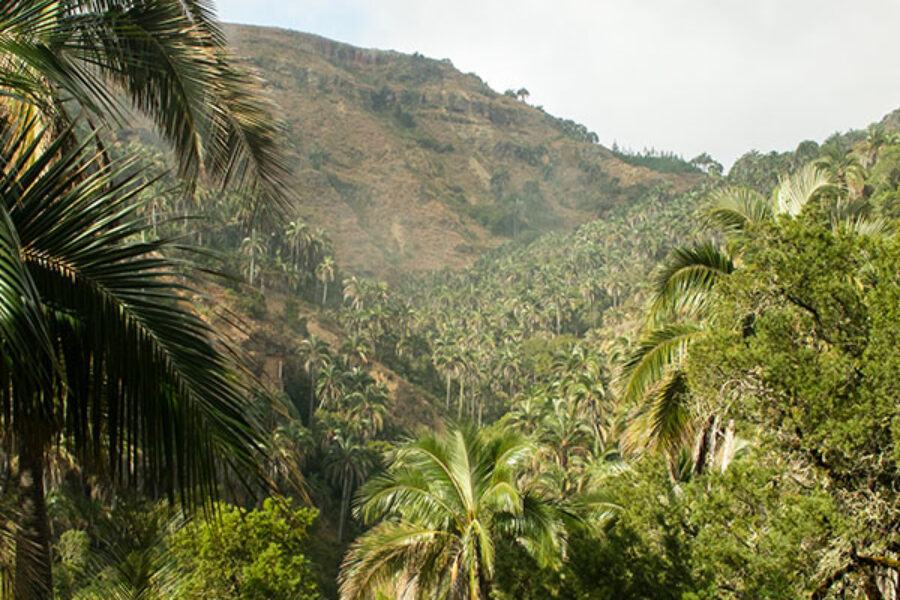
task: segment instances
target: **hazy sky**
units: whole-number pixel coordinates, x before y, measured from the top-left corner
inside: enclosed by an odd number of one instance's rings
[[[219,16],[224,21],[277,26],[321,35],[359,46],[420,53],[433,58],[448,58],[463,72],[475,72],[497,91],[524,86],[531,92],[530,103],[543,106],[549,113],[583,123],[598,134],[601,142],[639,150],[648,147],[673,151],[690,158],[705,150],[727,165],[747,150],[787,150],[806,138],[820,141],[833,132],[862,127],[900,106],[900,74],[897,39],[900,28],[900,3],[896,0],[594,0],[218,0]]]

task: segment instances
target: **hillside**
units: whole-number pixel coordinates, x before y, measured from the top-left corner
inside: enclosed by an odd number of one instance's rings
[[[275,29],[230,25],[225,29],[236,51],[260,72],[280,109],[287,133],[286,157],[292,171],[291,188],[296,191],[298,212],[312,224],[325,228],[334,241],[338,264],[354,273],[392,279],[403,273],[469,265],[486,250],[512,237],[558,230],[571,230],[659,184],[671,184],[677,192],[691,186],[698,174],[669,175],[627,164],[594,141],[585,127],[556,118],[516,98],[494,92],[476,75],[459,73],[450,62],[387,51],[361,49],[308,34]]]

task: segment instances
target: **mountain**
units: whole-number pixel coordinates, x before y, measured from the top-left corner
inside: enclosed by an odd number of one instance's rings
[[[581,125],[552,116],[516,97],[494,92],[477,75],[460,73],[450,62],[389,51],[362,49],[313,35],[278,29],[230,25],[225,29],[234,50],[260,73],[278,107],[287,135],[286,155],[300,215],[326,230],[334,242],[338,262],[344,269],[363,275],[395,279],[402,273],[468,266],[485,251],[513,237],[530,236],[554,230],[570,230],[660,185],[681,192],[702,176],[698,173],[669,174],[630,164],[596,142],[596,136]]]

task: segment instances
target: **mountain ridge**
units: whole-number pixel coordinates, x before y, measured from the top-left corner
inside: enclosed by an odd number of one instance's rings
[[[297,212],[311,223],[327,229],[333,240],[339,265],[353,273],[395,280],[403,273],[468,266],[484,251],[515,237],[557,230],[569,231],[659,184],[683,191],[695,183],[701,174],[667,174],[624,163],[610,150],[594,142],[585,127],[552,116],[523,101],[491,90],[477,75],[460,73],[450,62],[387,50],[363,49],[315,35],[283,29],[228,24],[224,29],[237,53],[261,74],[282,115],[287,139],[285,159],[292,172],[290,186],[297,193]]]

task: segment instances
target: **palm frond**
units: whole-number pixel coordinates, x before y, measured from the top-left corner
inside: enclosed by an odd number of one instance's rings
[[[851,232],[860,235],[874,237],[890,235],[893,230],[892,224],[888,221],[882,218],[869,218],[863,215],[848,216],[841,218],[837,216],[833,216],[831,221],[832,229],[837,232],[838,231]]]
[[[836,189],[828,174],[814,165],[807,165],[799,171],[789,176],[781,177],[778,185],[773,193],[777,213],[792,216],[797,216],[806,204],[821,194]]]
[[[432,549],[436,541],[443,536],[442,532],[405,521],[386,521],[377,525],[353,543],[343,562],[339,579],[341,600],[361,600],[373,597],[376,590],[395,588],[405,576],[411,578],[417,575],[415,567],[419,562],[417,558],[436,554]],[[447,566],[431,559],[431,573],[421,573],[427,577],[435,577],[434,571],[442,570]]]
[[[19,384],[23,387],[31,390],[30,396],[50,389],[56,363],[56,352],[43,314],[39,293],[22,257],[22,250],[15,227],[5,207],[0,206],[0,337],[7,349],[3,361],[22,361],[32,367],[22,373],[23,377]]]
[[[665,378],[650,391],[638,415],[629,425],[623,438],[624,449],[628,452],[637,452],[644,449],[664,451],[672,455],[688,443],[693,431],[693,420],[686,404],[688,396],[687,384],[684,372],[680,369],[673,369],[666,374]]]
[[[191,187],[204,172],[225,184],[243,185],[270,206],[281,207],[288,194],[283,182],[287,173],[277,142],[279,135],[272,104],[264,97],[259,79],[239,66],[225,48],[224,37],[212,17],[212,3],[203,1],[136,2],[132,0],[72,0],[62,3],[55,0],[10,0],[4,4],[5,18],[0,18],[0,61],[5,65],[0,91],[8,97],[37,107],[45,116],[45,124],[67,120],[61,101],[72,98],[82,110],[101,120],[121,120],[124,114],[109,92],[108,83],[120,90],[135,109],[151,118],[161,134],[173,147],[178,160],[179,174]]]
[[[620,376],[623,387],[623,399],[628,404],[641,403],[647,390],[657,385],[672,367],[677,367],[683,359],[691,342],[704,333],[704,329],[698,325],[683,323],[675,323],[648,332],[639,340],[637,348],[632,352],[624,364]]]
[[[534,553],[537,559],[550,563],[554,555],[558,559],[564,545],[563,527],[556,507],[521,487],[521,467],[532,452],[521,436],[508,430],[492,435],[469,426],[455,426],[441,434],[427,433],[402,445],[386,471],[365,485],[359,495],[358,513],[367,518],[385,519],[354,542],[342,569],[341,599],[370,597],[386,586],[411,582],[416,588],[416,597],[487,597],[494,571],[496,542],[502,536]]]
[[[772,218],[773,208],[770,201],[753,189],[742,187],[725,187],[713,192],[713,206],[709,209],[708,217],[711,222],[724,232],[730,234],[738,234],[747,230],[750,226],[764,222]]]
[[[648,313],[648,317],[651,323],[664,322],[673,312],[686,311],[692,315],[700,313],[708,302],[710,293],[721,278],[733,272],[735,268],[733,260],[727,252],[711,241],[691,246],[681,247],[674,249],[666,262],[654,277],[653,285],[655,292]]]
[[[114,479],[147,486],[147,490],[177,494],[187,502],[214,497],[218,473],[225,467],[258,478],[257,455],[262,443],[256,427],[249,417],[249,395],[238,374],[239,369],[209,326],[188,307],[187,298],[197,293],[186,285],[182,265],[160,253],[168,247],[167,241],[137,242],[144,226],[136,216],[135,194],[141,189],[129,176],[130,164],[107,165],[98,155],[85,155],[85,146],[63,151],[59,140],[42,152],[35,143],[27,147],[21,142],[7,144],[0,155],[4,168],[0,186],[0,206],[8,217],[6,225],[18,234],[18,255],[32,281],[44,327],[48,331],[60,363],[51,392],[40,392],[45,420],[84,463]],[[20,415],[12,423],[1,416],[3,427],[29,428],[29,420],[22,421],[23,383],[36,367],[25,354],[12,351],[16,338],[3,332],[1,342],[7,362],[0,383],[0,403],[3,415]],[[22,318],[36,318],[33,311]]]

